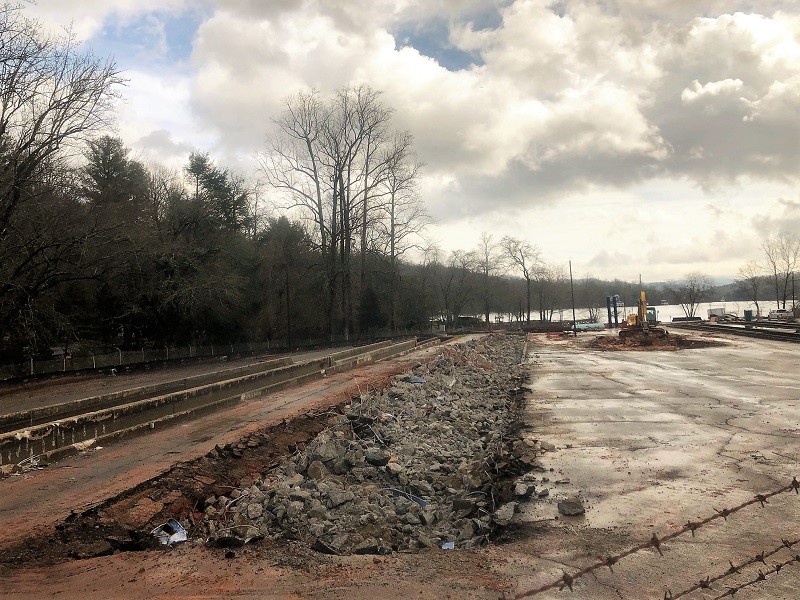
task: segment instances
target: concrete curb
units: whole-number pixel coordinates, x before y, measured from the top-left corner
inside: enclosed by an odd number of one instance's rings
[[[125,438],[162,425],[188,419],[220,408],[323,377],[328,373],[348,370],[356,366],[368,364],[406,353],[417,348],[416,339],[394,343],[387,341],[363,347],[350,349],[321,358],[295,364],[280,366],[267,371],[157,396],[69,417],[65,419],[0,434],[0,473],[9,473],[20,461],[33,457],[52,460],[73,454],[95,445]],[[231,388],[266,380],[268,384],[218,398],[213,397]],[[427,347],[438,340],[424,342],[420,347]],[[116,393],[124,398],[126,393]]]

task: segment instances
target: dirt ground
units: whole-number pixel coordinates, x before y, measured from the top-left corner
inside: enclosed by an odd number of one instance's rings
[[[95,447],[78,455],[63,459],[45,469],[0,480],[0,552],[4,552],[8,546],[35,533],[46,533],[73,512],[82,513],[117,495],[149,481],[167,471],[177,463],[188,462],[203,456],[215,447],[233,444],[259,430],[294,418],[308,411],[323,410],[341,403],[365,389],[383,386],[389,378],[410,368],[409,356],[402,356],[337,374],[293,388],[237,404],[227,409],[169,427],[152,430],[146,437],[129,439],[104,447]],[[418,353],[424,356],[434,352],[433,348]]]
[[[647,335],[635,334],[628,337],[623,337],[614,332],[610,332],[606,335],[597,335],[585,342],[586,347],[599,350],[619,350],[628,351],[632,350],[645,351],[669,351],[706,348],[724,345],[719,339],[715,339],[709,334],[694,334],[689,336],[671,333],[663,336],[659,335]]]
[[[715,338],[724,345],[667,352],[608,352],[591,347],[593,335],[581,335],[577,340],[529,336],[531,379],[525,435],[540,441],[543,452],[536,477],[549,494],[525,504],[512,525],[486,548],[468,551],[431,550],[386,556],[326,556],[290,543],[267,540],[233,550],[190,546],[110,554],[74,560],[75,545],[59,546],[59,530],[52,527],[69,511],[49,514],[46,494],[26,502],[25,494],[49,476],[52,496],[63,495],[74,482],[51,475],[69,469],[54,465],[24,481],[0,480],[0,546],[3,558],[11,559],[12,540],[35,531],[42,539],[0,568],[3,598],[337,598],[522,598],[535,588],[607,556],[680,528],[683,524],[787,483],[796,472],[800,456],[800,360],[793,345],[770,342]],[[574,583],[574,593],[553,589],[530,598],[664,598],[668,588],[674,593],[775,543],[800,537],[800,502],[793,493],[772,497],[764,510],[757,506],[664,546],[664,560],[653,549],[639,552]],[[255,412],[246,435],[233,431],[181,450],[180,461],[203,456],[216,444],[227,454],[252,441],[260,461],[275,460],[324,424],[324,403],[316,396],[317,416],[304,421],[272,416],[275,435],[253,438],[264,423]],[[148,478],[139,472],[126,488],[121,475],[114,485],[91,487],[89,475],[79,485],[98,494],[79,508],[102,506],[102,500],[139,485],[149,493],[127,495],[125,515],[142,518],[160,506],[163,511],[191,497],[191,488],[176,498],[152,497],[169,456],[157,460]],[[739,591],[734,598],[797,598],[800,567],[786,566],[779,575]],[[758,573],[752,566],[708,590],[697,590],[687,598],[714,598]],[[243,477],[257,465],[245,460],[237,473],[184,473],[186,481],[207,477],[221,483]],[[587,513],[576,517],[559,516],[558,501],[576,495],[580,496]],[[407,366],[413,356],[371,372],[375,382]],[[25,503],[38,527],[9,518],[9,510],[22,515]],[[778,553],[758,566],[765,571],[787,556]],[[297,398],[321,393],[320,388],[294,392]],[[354,387],[351,380],[339,383],[338,395]],[[85,521],[87,527],[102,529],[102,522]],[[341,401],[332,391],[327,406]],[[85,557],[104,549],[84,548]],[[102,453],[81,460],[95,461]]]

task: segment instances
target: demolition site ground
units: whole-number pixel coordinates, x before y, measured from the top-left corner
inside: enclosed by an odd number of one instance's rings
[[[795,598],[800,569],[791,562],[800,551],[800,501],[793,486],[800,448],[800,360],[791,345],[707,335],[669,336],[669,341],[637,347],[604,333],[567,336],[493,334],[464,338],[251,401],[227,414],[130,439],[0,480],[0,573],[5,597],[107,598],[112,597],[183,598],[399,598],[672,598],[695,585],[688,598],[717,598],[738,586],[735,598]],[[173,519],[186,531],[187,541],[166,545],[150,532]],[[725,572],[731,565],[744,565],[706,587],[696,583]],[[726,516],[689,529],[684,537],[681,528],[717,514]],[[750,556],[777,547],[768,559],[747,564]],[[761,506],[755,495],[775,491]],[[286,408],[282,412],[264,408],[271,402]]]

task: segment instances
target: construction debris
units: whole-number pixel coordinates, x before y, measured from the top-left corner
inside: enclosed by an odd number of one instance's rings
[[[517,502],[502,504],[504,498],[513,498],[516,489],[523,500],[536,492],[532,483],[508,478],[509,469],[518,476],[528,468],[514,453],[531,461],[535,450],[512,440],[521,396],[523,337],[487,336],[481,343],[448,347],[426,364],[417,364],[410,375],[397,378],[387,390],[354,398],[332,427],[322,432],[309,444],[240,493],[238,503],[224,496],[207,498],[202,525],[208,537],[219,544],[220,534],[243,541],[257,530],[261,535],[301,541],[317,551],[334,554],[385,554],[393,551],[450,546],[468,548],[484,543],[494,528],[510,524]]]
[[[172,546],[178,543],[187,541],[187,533],[183,526],[175,519],[170,519],[165,523],[160,525],[151,531],[151,535],[158,539],[161,544],[167,546]]]

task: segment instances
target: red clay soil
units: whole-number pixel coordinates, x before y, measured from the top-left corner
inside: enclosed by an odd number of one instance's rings
[[[61,460],[42,470],[0,480],[0,557],[5,555],[9,547],[32,535],[46,535],[73,512],[82,513],[167,471],[179,462],[187,462],[203,456],[216,446],[231,444],[269,427],[311,411],[321,411],[341,403],[363,390],[382,386],[394,375],[408,370],[411,358],[405,356],[362,367],[236,405],[225,410],[173,426],[154,430],[145,436],[126,440]],[[437,350],[433,348],[421,353],[431,353]]]
[[[725,345],[725,343],[718,340],[704,339],[700,336],[685,336],[673,334],[669,334],[665,337],[633,335],[626,338],[616,335],[607,335],[597,336],[586,345],[593,349],[617,351],[635,350],[654,351],[672,351],[686,349],[698,349]]]
[[[192,545],[112,553],[108,539],[129,539],[127,529],[144,531],[174,515],[189,523],[201,516],[195,510],[199,501],[209,494],[223,494],[265,470],[302,445],[328,424],[332,409],[366,388],[382,388],[395,374],[408,370],[413,358],[406,357],[358,369],[273,396],[273,419],[263,421],[253,406],[235,407],[233,412],[251,409],[253,423],[242,428],[233,426],[212,439],[208,432],[244,416],[208,415],[206,424],[191,423],[180,427],[192,430],[188,436],[172,428],[57,463],[44,470],[0,481],[0,578],[3,598],[182,598],[425,598],[498,598],[510,587],[503,572],[506,561],[501,549],[491,547],[473,552],[437,550],[389,556],[326,556],[289,541],[266,540],[234,550]],[[168,469],[167,462],[177,457],[184,461]],[[171,439],[177,455],[168,454]],[[151,451],[136,457],[143,447]]]

